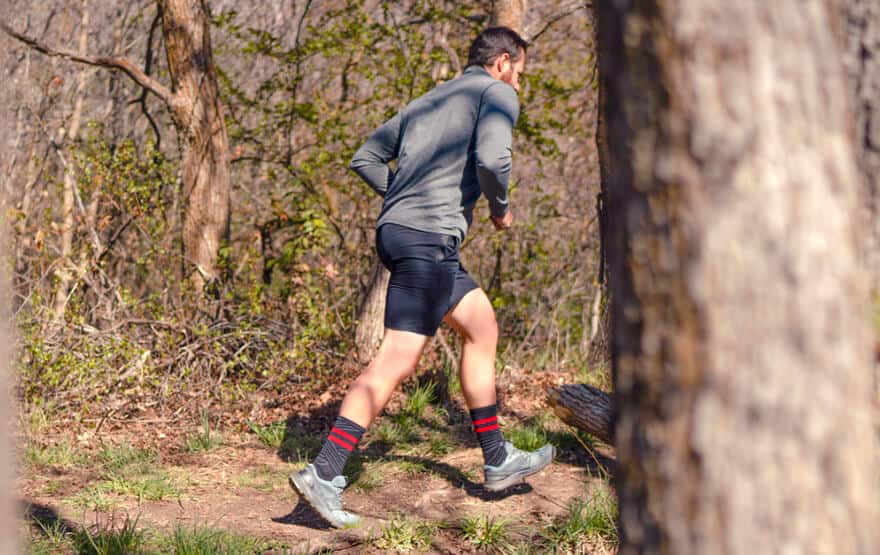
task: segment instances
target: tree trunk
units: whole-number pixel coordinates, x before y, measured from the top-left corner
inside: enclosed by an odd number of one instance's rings
[[[607,105],[608,142],[615,161],[609,189],[609,279],[612,295],[614,381],[617,411],[616,436],[621,537],[620,553],[706,554],[804,553],[867,554],[878,553],[876,436],[871,401],[867,279],[859,263],[859,181],[847,120],[847,98],[839,48],[828,25],[833,4],[820,0],[648,0],[599,3],[602,70],[608,76]]]
[[[853,111],[855,118],[856,152],[862,176],[869,221],[869,231],[866,242],[867,258],[871,271],[871,287],[876,293],[880,288],[880,5],[874,0],[848,0],[843,3],[843,30],[846,50],[846,66],[853,99]]]
[[[184,201],[183,239],[185,262],[191,264],[184,272],[198,285],[218,277],[219,271],[217,261],[219,249],[228,238],[230,205],[229,144],[220,99],[210,40],[210,20],[206,2],[197,0],[160,0],[168,63],[173,86],[172,116],[179,133],[182,150],[182,173]]]
[[[76,175],[72,149],[69,149],[63,179],[61,237],[59,268],[56,271],[57,284],[54,308],[54,324],[63,323],[72,272],[71,254],[74,234],[75,184]],[[73,110],[66,135],[66,142],[74,145],[77,138],[81,121],[83,99],[85,90],[88,68],[83,67],[78,77]],[[87,55],[87,47],[89,16],[90,11],[87,2],[83,2],[79,46],[79,50],[82,55]]]
[[[363,363],[369,362],[375,355],[381,342],[384,332],[384,314],[387,288],[391,273],[377,260],[372,267],[367,293],[357,313],[356,344],[359,361]]]
[[[0,298],[0,386],[0,450],[0,553],[8,554],[19,553],[18,538],[20,531],[20,523],[16,501],[14,449],[12,439],[12,423],[14,422],[10,392],[14,390],[12,386],[10,362],[13,356],[11,327],[10,323],[12,298],[9,277],[7,273],[7,264],[0,264],[0,291],[5,292]],[[8,230],[5,222],[0,222],[0,252],[5,255],[7,246],[6,238]],[[5,206],[6,202],[0,202],[0,206]]]
[[[527,10],[527,0],[494,0],[492,9],[493,13],[491,19],[492,25],[508,27],[521,35],[523,35],[525,14]]]
[[[547,401],[553,411],[561,420],[594,436],[606,443],[613,444],[613,400],[607,393],[586,384],[573,384],[549,389]]]
[[[521,35],[523,34],[523,24],[528,6],[527,0],[495,0],[492,4],[492,25],[498,25],[512,29]]]

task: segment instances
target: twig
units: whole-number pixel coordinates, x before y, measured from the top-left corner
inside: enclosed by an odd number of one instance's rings
[[[35,39],[22,34],[14,30],[6,22],[0,22],[0,27],[5,33],[32,48],[50,57],[60,57],[73,61],[95,66],[121,70],[138,84],[156,95],[170,106],[174,100],[174,96],[172,92],[159,82],[149,76],[131,62],[123,58],[80,55],[70,51],[53,48]]]

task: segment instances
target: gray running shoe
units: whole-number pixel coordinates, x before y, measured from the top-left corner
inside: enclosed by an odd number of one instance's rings
[[[319,477],[313,464],[309,464],[306,468],[289,476],[289,482],[292,488],[332,526],[338,528],[346,528],[355,526],[360,521],[360,517],[343,509],[341,496],[347,480],[341,475],[337,476],[331,481],[324,480]]]
[[[555,455],[555,447],[549,444],[545,445],[533,452],[527,452],[516,448],[508,440],[504,444],[507,455],[504,461],[498,466],[484,465],[485,479],[484,487],[488,490],[494,492],[501,491],[524,480],[525,478],[542,470],[552,461]]]

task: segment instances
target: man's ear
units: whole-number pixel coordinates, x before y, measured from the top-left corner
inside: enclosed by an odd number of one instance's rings
[[[496,70],[499,72],[504,72],[504,63],[510,64],[510,57],[509,53],[505,52],[496,57],[494,65]]]

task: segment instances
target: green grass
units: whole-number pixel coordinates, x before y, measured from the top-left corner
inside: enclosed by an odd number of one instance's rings
[[[119,505],[118,500],[109,495],[96,485],[92,485],[83,489],[67,499],[67,502],[71,505],[83,509],[105,512],[115,508]]]
[[[414,475],[428,473],[432,472],[431,468],[424,462],[407,460],[399,460],[394,463],[404,472],[409,475]]]
[[[189,528],[178,525],[169,536],[160,540],[160,552],[178,555],[219,555],[261,553],[269,549],[283,547],[274,542],[204,527]]]
[[[102,447],[98,454],[98,460],[100,460],[105,468],[111,471],[119,471],[133,467],[137,467],[141,469],[148,467],[154,464],[156,460],[155,454],[152,450],[135,448],[128,443],[124,443],[116,446],[112,445],[106,445]]]
[[[555,552],[571,550],[589,540],[599,540],[611,543],[617,541],[617,499],[611,490],[605,487],[594,490],[586,500],[578,500],[570,504],[566,515],[557,519],[548,525],[540,533],[549,548]]]
[[[504,430],[504,434],[505,438],[513,443],[515,447],[527,451],[533,451],[539,448],[548,442],[548,432],[540,422],[534,422],[523,426],[513,427]]]
[[[354,480],[352,481],[351,486],[355,491],[366,492],[372,491],[382,486],[385,482],[384,474],[385,474],[383,467],[385,463],[379,462],[372,462],[370,463],[363,463],[362,467]]]
[[[374,541],[375,546],[386,551],[401,552],[406,552],[426,549],[431,545],[431,541],[437,529],[436,524],[400,516],[388,522],[382,529],[381,533]]]
[[[190,435],[186,438],[185,445],[187,451],[194,453],[208,451],[212,450],[222,445],[224,441],[221,435],[212,429],[206,412],[202,412],[201,417],[201,428],[195,433]]]
[[[428,450],[431,455],[438,456],[442,456],[451,452],[454,448],[454,444],[447,435],[438,433],[431,436],[428,442]]]
[[[70,441],[64,440],[56,444],[46,445],[30,442],[26,445],[24,456],[25,461],[32,466],[49,467],[55,466],[60,467],[65,467],[82,466],[88,463],[89,459],[86,453],[79,451]]]
[[[268,424],[262,425],[251,422],[248,423],[248,427],[253,433],[257,435],[258,439],[265,445],[272,448],[280,448],[285,437],[286,429],[286,422],[282,420]]]
[[[464,539],[479,551],[502,550],[509,546],[507,538],[510,521],[506,519],[494,519],[488,516],[477,516],[465,518],[462,522],[462,531]]]
[[[97,484],[96,488],[102,492],[115,494],[126,497],[132,497],[140,500],[159,501],[179,496],[181,492],[179,488],[165,471],[155,471],[148,474],[134,476],[123,474],[109,475],[107,479]]]
[[[121,527],[116,528],[111,525],[107,527],[90,530],[86,528],[77,529],[70,534],[77,555],[129,555],[142,552],[145,541],[144,532],[137,530],[137,521],[126,518]]]
[[[29,541],[26,546],[28,555],[49,555],[70,552],[72,547],[68,531],[63,521],[59,519],[48,523],[36,521],[39,530],[31,530],[29,536]]]
[[[283,460],[299,464],[304,467],[307,463],[315,458],[319,452],[322,444],[322,438],[316,435],[292,430],[288,430],[279,448],[279,454]]]
[[[402,413],[416,420],[423,418],[426,408],[435,400],[436,382],[431,381],[416,386],[408,392],[407,397],[402,408]]]
[[[280,489],[287,489],[287,477],[294,469],[287,466],[283,469],[279,469],[266,465],[262,465],[248,470],[234,478],[236,486],[252,488],[260,491],[271,492]]]

